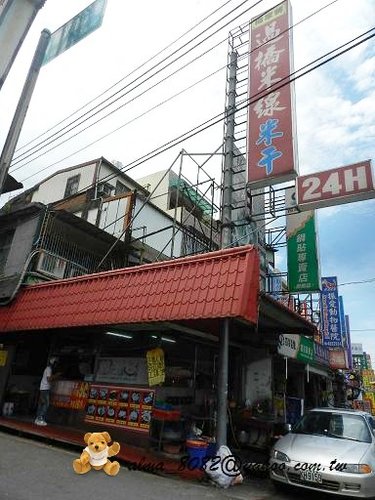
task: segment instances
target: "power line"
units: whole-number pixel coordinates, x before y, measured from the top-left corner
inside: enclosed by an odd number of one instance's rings
[[[39,173],[44,171],[50,168],[60,162],[67,159],[88,147],[92,145],[115,132],[123,127],[127,124],[123,124],[123,125],[110,132],[90,143],[84,147],[77,150],[72,154],[65,157],[56,162],[46,166],[42,169],[28,177],[22,180],[22,182],[29,179],[33,177]],[[17,168],[11,171],[13,172],[46,154],[62,144],[75,137],[82,132],[86,130],[100,121],[103,117],[92,124],[89,125],[74,135],[62,141],[57,145],[51,148],[45,152],[29,161]],[[173,75],[177,72],[201,57],[224,41],[226,41],[226,39],[212,47],[202,54],[198,56],[191,61],[185,64],[184,66],[162,80],[158,82],[151,87],[152,88],[164,81],[168,78]],[[339,0],[334,0],[327,4],[320,9],[309,15],[304,18],[294,25],[295,27],[305,21],[324,9],[337,2]],[[145,91],[129,101],[127,102],[131,102],[138,97],[142,96],[142,95],[149,90]],[[267,43],[266,41],[265,43],[253,50],[257,50]],[[294,27],[292,26],[283,32],[284,33],[288,31]],[[241,56],[242,58],[250,53],[246,53]],[[134,119],[126,123],[130,123],[136,119]],[[115,110],[104,117],[112,114]],[[139,116],[139,117],[144,116],[147,112],[143,113],[145,114]],[[125,103],[120,108],[126,105],[128,103]],[[167,100],[163,102],[168,102],[169,98]],[[155,109],[158,105],[157,106],[150,109]],[[84,191],[87,188],[83,188]],[[224,69],[225,65],[222,69]]]
[[[338,284],[338,286],[350,285],[355,284],[363,284],[368,283],[375,282],[375,278],[371,278],[369,279],[356,281],[341,283]]]
[[[264,0],[259,0],[212,33],[192,47],[187,50],[161,68],[159,69],[139,83],[137,81],[155,69],[185,47],[196,40],[206,32],[228,16],[248,1],[249,0],[244,0],[241,4],[211,25],[192,39],[187,42],[181,47],[177,49],[158,63],[156,64],[109,97],[98,104],[74,120],[70,123],[28,150],[18,156],[13,164],[13,166],[24,160],[42,148],[37,149],[34,153],[28,153],[61,132],[62,132],[75,123],[91,113],[92,114],[73,127],[67,130],[63,135],[105,110],[107,108],[115,103],[133,90],[137,88],[179,60],[191,52],[227,26],[239,17],[240,17],[263,1]],[[133,84],[136,84],[136,86],[124,94],[118,96],[109,103],[101,108],[99,107]],[[47,145],[61,137],[61,135],[46,144]],[[92,113],[96,108],[98,110]]]
[[[369,39],[375,36],[375,32],[373,34],[364,39],[357,42],[351,46],[344,49],[336,54],[332,55],[327,59],[317,64],[299,75],[295,75],[299,70],[282,79],[281,81],[286,80],[285,82],[271,85],[267,93],[259,93],[263,97],[291,83],[301,77],[324,65]],[[215,122],[207,125],[207,122],[204,122],[204,128],[200,130],[195,130],[203,125],[202,124],[188,132],[188,137],[182,138],[181,137],[176,138],[177,142],[171,146],[170,141],[161,147],[167,146],[162,152],[199,133],[217,123],[223,120],[225,116],[217,120],[217,116],[221,116],[222,113],[208,120],[208,122],[215,120]],[[144,204],[137,213],[126,226],[121,234],[106,253],[99,265],[105,260],[115,247],[118,242],[128,229],[137,215],[142,209]],[[236,109],[230,114],[233,114],[250,105],[255,103],[259,98],[254,99],[250,97],[242,107]],[[339,47],[342,48],[357,40],[375,29],[375,28],[372,28]],[[139,163],[130,167],[130,163],[126,172],[135,167],[161,153],[161,151],[157,152],[154,151],[148,154],[155,153],[145,161],[143,156],[140,160],[144,160]],[[302,69],[308,68],[312,64],[333,53],[333,52],[337,52],[337,48],[320,57],[305,66]],[[147,199],[148,201],[158,186],[158,184]],[[113,178],[117,175],[110,175],[109,178]],[[121,169],[124,170],[125,167]]]
[[[191,32],[201,24],[212,16],[224,7],[233,0],[227,0],[227,1],[204,18],[186,31],[176,39],[144,62],[112,85],[92,99],[77,109],[69,115],[48,129],[44,132],[20,147],[16,151],[16,153],[52,130],[63,123],[107,93],[114,88],[120,83],[140,69],[147,65],[148,63],[152,61],[179,41],[185,36]]]
[[[147,89],[125,103],[119,106],[114,110],[108,113],[89,125],[75,133],[74,135],[70,136],[56,145],[52,147],[40,155],[29,160],[29,161],[10,171],[14,172],[27,165],[56,148],[75,137],[86,130],[119,110],[128,104],[132,102],[160,84],[169,78],[185,68],[214,49],[227,40],[226,38],[219,42],[212,47],[190,61]],[[75,122],[70,123],[65,127],[32,148],[18,156],[16,159],[23,155],[25,157],[11,164],[14,166],[27,158],[34,155],[39,151],[46,148],[44,147],[54,142],[69,132],[73,130],[94,116],[113,104],[118,100],[131,92],[164,69],[170,65],[167,65],[159,71],[155,73],[145,80],[134,87],[111,103],[71,128],[48,142],[47,141],[55,135],[64,130]],[[316,11],[315,11],[280,33],[280,35],[289,31],[293,28],[301,24],[310,18],[337,2],[339,0],[333,0]],[[254,50],[258,50],[268,42],[265,42],[248,53],[252,53]],[[256,5],[255,3],[251,7],[237,16],[239,17]],[[46,144],[33,151],[37,146],[44,143]],[[111,134],[109,133],[104,135],[104,137],[97,139],[99,140]],[[222,27],[214,33],[214,34],[221,30],[224,27]],[[76,121],[86,115],[83,115],[74,121]],[[27,155],[28,151],[32,151],[31,153]],[[201,42],[205,41],[210,37],[208,37]],[[112,133],[118,130],[116,128]],[[171,64],[176,61],[175,59]],[[244,57],[245,54],[240,57]],[[122,90],[128,86],[125,86]],[[91,143],[87,147],[93,144]],[[181,57],[187,53],[180,56]]]

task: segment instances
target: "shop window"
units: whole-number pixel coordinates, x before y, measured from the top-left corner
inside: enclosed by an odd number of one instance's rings
[[[64,198],[68,197],[78,192],[79,182],[80,178],[80,174],[75,175],[75,176],[68,178],[66,185],[64,196]]]

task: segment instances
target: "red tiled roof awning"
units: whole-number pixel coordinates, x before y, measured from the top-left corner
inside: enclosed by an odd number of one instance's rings
[[[259,266],[258,251],[252,246],[248,245],[219,251],[157,263],[149,264],[29,286],[22,288],[11,305],[0,307],[0,332],[19,331],[74,327],[118,325],[155,322],[223,318],[237,318],[256,325],[258,317]]]

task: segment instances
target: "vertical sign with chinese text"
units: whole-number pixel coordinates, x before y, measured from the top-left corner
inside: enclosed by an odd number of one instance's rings
[[[164,353],[161,348],[154,348],[156,349],[148,350],[146,356],[147,362],[148,378],[149,386],[159,385],[165,381],[165,370]]]
[[[249,91],[248,130],[248,182],[253,187],[260,187],[282,182],[296,177],[298,172],[294,141],[296,136],[294,132],[292,85],[290,81],[291,63],[291,38],[289,29],[291,14],[291,9],[289,1],[284,1],[259,17],[252,20],[250,28],[251,33],[249,70],[250,80]]]
[[[337,282],[337,277],[322,277],[321,282],[321,294],[320,298],[321,320],[322,343],[328,347],[343,347],[342,328],[340,318],[340,309]]]
[[[287,214],[286,219],[287,253],[288,279],[288,287],[290,292],[312,292],[320,290],[319,278],[320,280],[317,238],[315,220],[315,214],[314,210],[295,214]]]

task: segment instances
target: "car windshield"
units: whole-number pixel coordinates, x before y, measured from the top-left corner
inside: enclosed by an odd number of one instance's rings
[[[369,430],[364,418],[359,415],[345,414],[326,412],[313,411],[308,413],[293,427],[292,432],[299,434],[307,434],[322,435],[333,438],[345,439],[362,442],[371,442],[371,438]]]

